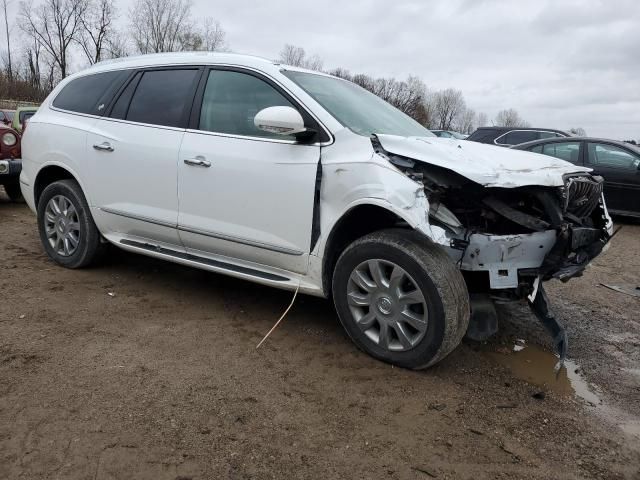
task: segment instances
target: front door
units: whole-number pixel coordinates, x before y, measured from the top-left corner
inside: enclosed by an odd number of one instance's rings
[[[628,150],[612,144],[593,142],[587,142],[587,159],[586,166],[593,168],[595,173],[602,176],[605,181],[604,191],[606,204],[609,209],[622,213],[640,213],[640,156]]]
[[[201,86],[201,104],[194,107],[193,128],[187,131],[183,140],[178,168],[178,192],[180,203],[178,222],[179,234],[187,250],[198,255],[219,256],[300,273],[306,272],[310,248],[316,173],[320,155],[320,146],[299,143],[292,137],[284,137],[258,130],[253,123],[254,116],[264,108],[274,106],[296,106],[271,84],[254,73],[224,69],[212,69],[206,73]]]

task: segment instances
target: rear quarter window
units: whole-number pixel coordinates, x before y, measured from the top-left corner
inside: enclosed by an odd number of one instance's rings
[[[77,78],[69,82],[54,99],[52,105],[53,107],[79,113],[98,115],[102,115],[110,99],[128,76],[128,72],[124,71],[112,71],[110,72],[98,73]]]

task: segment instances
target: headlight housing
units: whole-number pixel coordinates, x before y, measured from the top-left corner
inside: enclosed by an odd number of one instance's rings
[[[10,132],[8,132],[2,135],[2,143],[7,146],[10,147],[14,146],[17,142],[17,138],[15,134]]]

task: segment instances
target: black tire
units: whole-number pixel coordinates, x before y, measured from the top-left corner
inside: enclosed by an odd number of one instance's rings
[[[73,180],[66,179],[51,183],[43,191],[38,201],[37,210],[38,227],[41,241],[46,252],[51,259],[62,266],[73,269],[86,267],[98,261],[104,255],[107,245],[101,241],[101,235],[96,226],[91,215],[89,206],[81,189],[77,182]],[[51,244],[47,236],[45,224],[45,212],[50,200],[57,196],[63,196],[72,204],[75,209],[79,226],[78,243],[72,254],[66,256],[59,253]]]
[[[10,182],[12,183],[4,184],[4,188],[7,195],[12,202],[23,202],[24,200],[22,195],[20,186],[19,182]]]
[[[467,330],[470,314],[469,294],[462,275],[452,260],[443,249],[416,231],[404,229],[378,231],[360,238],[347,247],[338,259],[333,275],[332,288],[334,302],[341,322],[349,336],[358,347],[375,358],[404,368],[417,369],[426,368],[435,364],[444,358],[458,346]],[[403,351],[395,351],[382,347],[359,328],[349,305],[348,292],[350,277],[356,268],[369,260],[390,262],[400,267],[410,276],[415,287],[421,291],[428,315],[425,331],[415,345]]]

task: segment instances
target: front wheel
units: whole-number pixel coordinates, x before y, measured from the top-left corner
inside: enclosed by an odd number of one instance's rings
[[[355,241],[342,253],[335,267],[332,286],[334,302],[341,322],[350,337],[358,347],[377,359],[406,368],[419,369],[433,365],[448,355],[460,342],[468,327],[470,311],[468,292],[461,274],[445,251],[427,238],[412,230],[395,229],[375,232]]]

